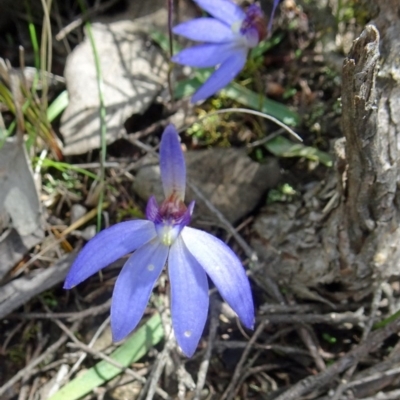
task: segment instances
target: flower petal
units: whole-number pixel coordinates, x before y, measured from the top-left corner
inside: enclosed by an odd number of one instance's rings
[[[227,245],[215,237],[203,231],[195,229],[186,226],[182,231],[181,236],[189,251],[196,259],[204,269],[216,286],[224,299],[238,315],[243,324],[249,328],[253,328],[254,322],[254,306],[249,282],[244,269],[239,259]]]
[[[184,353],[187,357],[191,357],[195,351],[202,334],[207,318],[209,302],[208,291],[208,283],[206,274],[201,266],[187,249],[181,237],[179,237],[171,248],[168,261],[168,269],[171,287],[171,303],[172,321],[175,334],[178,343]]]
[[[223,62],[223,63],[209,78],[196,92],[192,97],[191,102],[194,103],[198,101],[206,99],[225,87],[228,84],[232,81],[243,68],[246,62],[247,54],[247,48],[236,49],[236,52]]]
[[[113,293],[111,309],[111,324],[113,340],[118,341],[126,337],[137,325],[142,317],[150,297],[153,288],[166,262],[168,254],[169,248],[161,244],[157,239],[155,239],[139,248],[127,261],[121,271],[117,279]]]
[[[162,182],[165,196],[167,198],[174,194],[177,195],[177,198],[183,201],[185,195],[186,177],[186,170],[185,161],[181,147],[178,134],[174,126],[170,123],[165,129],[162,135],[160,147],[160,165]]]
[[[173,32],[176,34],[195,41],[214,43],[225,42],[234,40],[235,34],[229,26],[213,18],[199,18],[179,24],[173,28]]]
[[[229,0],[194,0],[200,7],[209,13],[209,14],[223,22],[227,23],[229,25],[242,20],[245,18],[245,14],[243,10],[233,2]]]
[[[183,50],[172,57],[172,61],[184,65],[188,65],[188,66],[201,68],[212,67],[222,63],[230,57],[241,51],[237,44],[233,42],[227,42],[229,43],[215,44],[206,44],[194,46]]]
[[[69,289],[83,281],[101,269],[148,242],[156,236],[155,226],[152,222],[145,220],[134,220],[132,221],[122,222],[115,225],[102,231],[89,241],[80,252],[74,262],[66,278],[64,285],[64,289]]]
[[[150,221],[156,223],[160,221],[159,211],[159,207],[157,202],[154,196],[151,196],[148,201],[146,208],[146,218]]]

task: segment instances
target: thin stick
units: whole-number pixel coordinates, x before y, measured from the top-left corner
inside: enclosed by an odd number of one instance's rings
[[[257,339],[263,331],[268,322],[267,320],[264,320],[257,328],[253,335],[247,344],[246,348],[243,352],[240,360],[236,367],[235,371],[229,384],[227,388],[220,399],[220,400],[224,400],[232,397],[235,387],[236,383],[240,378],[241,373],[242,375],[242,369],[244,364],[253,345]]]
[[[215,295],[211,299],[211,317],[209,335],[207,348],[202,361],[199,368],[197,381],[195,393],[193,400],[200,400],[201,392],[204,386],[206,379],[207,373],[210,363],[213,346],[217,332],[219,324],[219,306],[218,302],[214,301]]]
[[[94,38],[90,22],[87,22],[85,25],[93,53],[96,72],[96,80],[98,91],[100,126],[100,139],[101,143],[100,156],[100,167],[99,176],[100,192],[97,205],[97,231],[100,231],[101,227],[102,205],[104,198],[105,167],[107,146],[106,139],[107,134],[106,113],[105,98],[103,90],[104,84],[101,63]],[[78,0],[82,10],[86,13],[86,9],[82,0]]]
[[[101,4],[93,9],[85,10],[81,15],[77,17],[70,23],[58,32],[55,37],[57,41],[63,40],[67,35],[77,28],[83,24],[84,20],[106,10],[115,4],[120,0],[111,0]]]
[[[15,313],[7,315],[7,319],[20,319],[24,320],[35,319],[66,319],[70,321],[73,321],[100,314],[108,311],[110,307],[111,303],[111,298],[104,303],[100,305],[89,308],[79,312],[67,312],[53,313],[49,312],[45,313],[23,313],[19,314]]]
[[[374,320],[376,318],[376,314],[378,310],[382,295],[382,284],[380,284],[375,290],[371,306],[371,312],[369,317],[366,322],[361,340],[361,342],[367,341],[370,332],[373,326]],[[358,365],[357,361],[346,373],[342,381],[337,388],[332,400],[339,400],[342,394],[349,387],[348,383],[353,375]]]
[[[174,53],[173,44],[173,34],[172,30],[173,20],[173,0],[167,0],[168,16],[168,25],[169,47],[169,54],[171,60],[172,58]],[[174,99],[172,85],[172,76],[173,64],[174,63],[170,62],[167,78],[168,82],[168,87],[171,101],[172,103]]]
[[[374,332],[370,335],[368,340],[355,347],[349,352],[325,370],[317,375],[308,377],[301,380],[276,398],[274,400],[297,400],[306,394],[317,388],[321,388],[328,384],[338,375],[356,363],[359,359],[380,346],[383,341],[400,330],[400,318],[380,329],[380,330]]]
[[[110,316],[108,316],[96,331],[88,345],[91,349],[99,337],[103,332],[109,324],[110,320]],[[87,352],[83,352],[79,358],[73,366],[65,378],[66,382],[78,369],[87,356]]]
[[[400,389],[396,390],[395,390],[388,392],[378,392],[380,393],[376,396],[359,399],[360,400],[398,400],[400,397]]]
[[[334,325],[338,325],[346,323],[355,324],[363,323],[369,320],[371,316],[361,315],[351,312],[347,312],[339,313],[333,312],[326,314],[271,314],[267,316],[263,317],[271,323],[274,324],[281,324],[285,323],[294,324],[317,324],[324,323]],[[376,323],[376,320],[372,321]]]
[[[307,347],[316,365],[320,371],[322,371],[326,370],[326,366],[324,361],[319,352],[319,346],[316,344],[314,339],[308,329],[310,328],[303,326],[299,326],[299,334],[301,338]]]
[[[164,346],[164,348],[162,352],[158,354],[157,358],[153,366],[153,369],[147,382],[146,387],[142,391],[138,399],[139,400],[143,399],[147,390],[146,400],[152,400],[157,389],[159,379],[168,360],[170,356],[170,352],[176,347],[176,340],[173,331],[170,317],[169,312],[164,310],[168,310],[169,304],[169,297],[164,295],[163,299],[163,303],[164,313],[161,309],[159,310],[164,331],[164,336],[168,339]]]
[[[38,365],[45,361],[47,357],[51,356],[55,352],[67,341],[68,337],[66,334],[62,334],[58,340],[53,344],[47,348],[48,349],[24,368],[22,369],[0,388],[0,398],[14,385],[20,380],[24,378]],[[79,323],[76,323],[73,329],[76,329]]]
[[[158,386],[158,382],[163,370],[169,356],[169,353],[176,344],[174,335],[170,335],[169,339],[165,345],[163,350],[158,356],[151,375],[148,380],[148,389],[147,393],[146,400],[153,400],[154,394],[161,390]],[[145,393],[144,389],[142,393]]]
[[[41,0],[44,15],[43,22],[43,27],[41,41],[41,60],[40,64],[42,85],[42,89],[41,110],[44,114],[47,109],[48,101],[47,94],[48,96],[48,75],[45,73],[47,72],[51,73],[52,55],[52,35],[50,17],[50,12],[52,0]]]

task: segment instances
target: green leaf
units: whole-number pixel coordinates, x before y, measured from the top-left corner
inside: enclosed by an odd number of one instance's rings
[[[186,79],[178,82],[175,86],[174,93],[174,98],[178,100],[179,99],[190,96],[202,85],[202,83],[197,77],[193,77],[193,78]]]
[[[381,321],[374,324],[373,327],[374,330],[383,328],[390,323],[391,323],[400,317],[400,310],[397,311],[397,312]]]
[[[322,336],[323,339],[327,342],[331,344],[333,344],[337,343],[337,338],[327,333],[323,333]]]
[[[262,55],[266,52],[280,43],[283,39],[284,36],[285,35],[282,34],[274,36],[268,40],[262,41],[254,48],[250,51],[250,58],[253,59]]]
[[[170,49],[169,36],[164,33],[161,31],[155,30],[151,30],[148,34],[153,41],[167,54],[169,54]],[[174,51],[175,53],[181,50],[181,47],[176,40],[173,41],[173,45]]]
[[[178,82],[175,86],[174,93],[174,99],[180,99],[184,97],[191,96],[209,77],[214,70],[214,68],[207,68],[205,69],[195,70],[195,76]]]
[[[221,91],[222,95],[240,103],[252,109],[258,110],[264,113],[276,118],[286,124],[292,126],[297,126],[300,121],[300,116],[296,113],[284,105],[275,101],[271,100],[236,83],[231,83],[226,88]],[[174,95],[176,99],[192,95],[205,81],[209,77],[213,71],[213,69],[204,69],[196,71],[195,77],[183,80],[178,83],[175,88]]]
[[[141,358],[154,346],[160,342],[164,335],[164,333],[159,314],[155,314],[143,325],[122,345],[109,356],[125,367],[127,367]],[[67,384],[48,400],[77,400],[89,393],[97,387],[112,379],[121,373],[121,370],[105,361],[101,361],[93,367]]]
[[[68,96],[68,92],[66,90],[62,92],[57,96],[57,97],[49,106],[47,110],[47,117],[49,121],[50,122],[51,122],[56,118],[64,111],[68,104],[69,100]]]
[[[97,180],[98,176],[95,174],[85,169],[67,163],[56,161],[46,158],[42,160],[40,162],[38,158],[34,161],[41,163],[43,167],[52,167],[62,172],[69,171],[74,171],[81,174],[85,175],[92,179]]]
[[[274,117],[286,124],[292,126],[297,126],[300,121],[300,116],[295,112],[284,105],[275,101],[269,99],[264,96],[250,90],[234,82],[221,91],[221,94],[250,108],[257,110]]]
[[[303,145],[303,144],[294,143],[282,136],[278,136],[269,141],[265,144],[266,148],[273,154],[280,157],[303,157],[313,161],[317,161],[320,162],[328,167],[332,167],[333,163],[332,157],[327,153],[319,150],[313,147]]]

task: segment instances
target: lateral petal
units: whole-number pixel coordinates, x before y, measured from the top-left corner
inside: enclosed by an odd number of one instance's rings
[[[204,44],[191,47],[183,50],[172,57],[172,61],[176,63],[193,67],[202,68],[212,67],[222,63],[230,57],[238,52],[238,48],[236,43],[227,42],[229,43],[213,44]]]
[[[175,193],[178,198],[183,201],[185,195],[186,177],[186,170],[185,161],[181,147],[178,134],[175,128],[171,123],[165,129],[162,135],[160,146],[160,164],[161,176],[165,197],[168,198]]]
[[[216,19],[212,18],[199,18],[179,24],[173,28],[173,32],[178,35],[180,35],[191,40],[212,43],[217,43],[231,41],[235,39],[235,34],[232,30],[231,27]]]
[[[147,203],[146,210],[146,218],[154,223],[158,223],[160,220],[159,211],[159,207],[157,202],[154,196],[151,196],[148,201]]]
[[[100,232],[87,243],[80,252],[71,267],[65,280],[64,287],[66,289],[72,288],[103,268],[127,254],[135,250],[157,236],[154,224],[150,221],[144,220],[134,220],[119,223],[108,228]]]
[[[208,79],[195,93],[192,97],[191,102],[196,103],[197,101],[204,100],[213,95],[217,92],[222,89],[232,81],[238,74],[243,68],[246,62],[247,56],[247,48],[240,48],[235,51],[230,57],[225,60],[222,64]]]
[[[204,269],[216,286],[224,299],[238,315],[243,324],[248,328],[252,329],[254,324],[254,306],[249,282],[244,269],[239,259],[227,245],[217,238],[203,231],[195,229],[186,226],[182,231],[181,236],[189,251]]]
[[[201,337],[207,319],[209,303],[207,277],[202,267],[187,249],[181,237],[179,237],[172,246],[170,252],[168,262],[168,271],[170,279],[171,289],[171,305],[172,321],[175,334],[178,343],[184,353],[187,357],[191,357],[194,353]]]
[[[209,14],[223,22],[227,23],[229,25],[241,21],[245,18],[245,14],[243,10],[233,2],[229,0],[194,0],[200,7],[209,13]]]
[[[127,260],[118,277],[114,288],[111,307],[111,328],[114,341],[119,341],[126,337],[137,325],[142,317],[150,297],[153,288],[166,262],[168,254],[169,248],[161,244],[158,239],[154,239],[140,248]]]

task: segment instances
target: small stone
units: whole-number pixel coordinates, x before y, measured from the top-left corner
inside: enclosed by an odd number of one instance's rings
[[[88,241],[93,238],[96,234],[96,226],[94,225],[89,225],[81,231],[81,237],[87,241]]]
[[[73,204],[70,211],[70,223],[72,224],[78,220],[82,217],[87,213],[87,211],[86,207],[85,207],[80,204]]]

